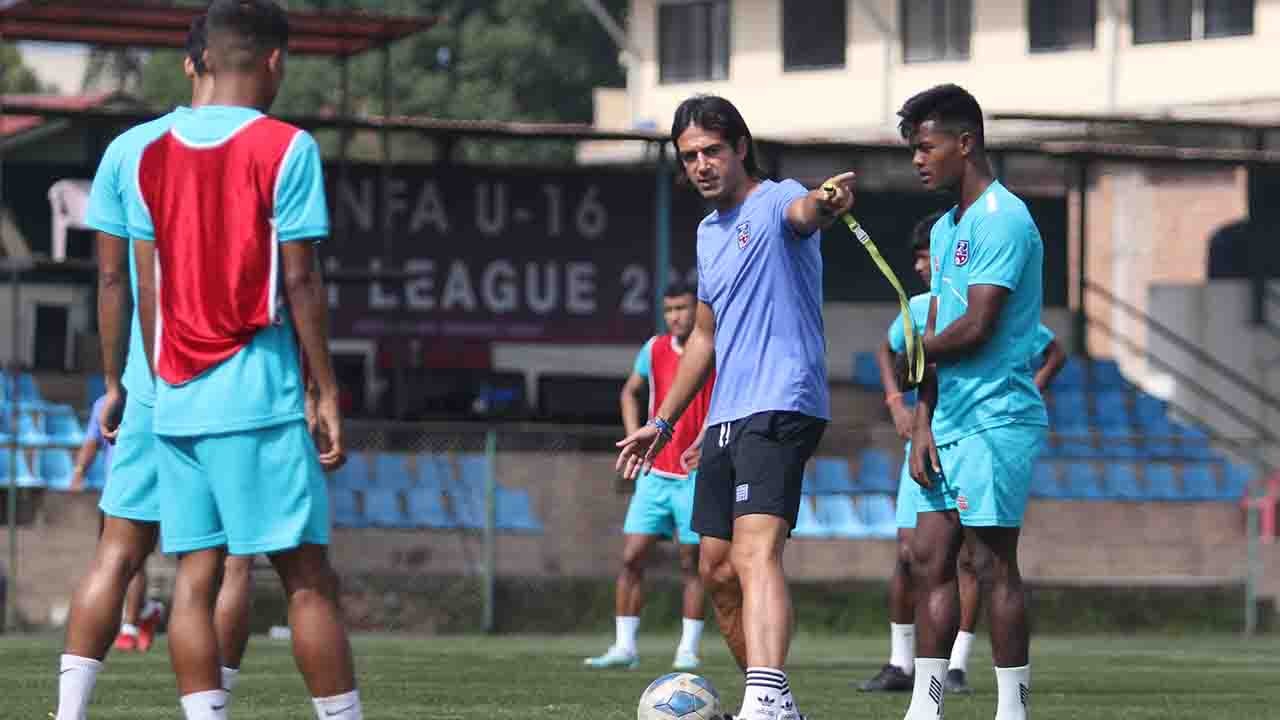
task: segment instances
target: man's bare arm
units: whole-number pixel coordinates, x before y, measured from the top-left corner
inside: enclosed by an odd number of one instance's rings
[[[647,380],[642,376],[634,372],[627,378],[620,395],[620,405],[623,424],[627,435],[632,434],[649,419],[644,416],[645,410],[640,398],[646,393]]]
[[[326,438],[327,447],[319,447],[321,463],[327,467],[334,467],[341,462],[343,453],[340,417],[338,411],[338,399],[339,389],[328,346],[328,312],[322,278],[316,262],[313,243],[305,241],[282,243],[280,252],[284,287],[291,311],[295,330],[310,373],[310,379],[316,395],[315,406],[317,428]]]
[[[996,285],[973,285],[968,287],[967,300],[968,304],[965,313],[947,326],[941,334],[926,334],[924,345],[926,360],[930,363],[948,363],[972,354],[991,339],[1010,289]],[[930,314],[936,313],[934,308]]]
[[[149,368],[154,375],[155,367],[155,336],[158,298],[155,277],[155,247],[153,242],[134,239],[133,243],[137,277],[138,313],[144,349]]]
[[[1060,343],[1055,339],[1046,347],[1044,364],[1036,374],[1034,380],[1042,394],[1066,363],[1067,357]]]
[[[98,261],[98,319],[104,379],[108,391],[120,391],[123,370],[127,355],[132,304],[128,264],[128,241],[124,238],[98,231],[96,238]]]

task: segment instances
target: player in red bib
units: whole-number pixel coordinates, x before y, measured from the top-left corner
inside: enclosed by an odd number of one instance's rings
[[[600,668],[617,667],[637,668],[639,662],[636,639],[643,599],[642,580],[647,557],[657,541],[668,536],[678,543],[683,584],[683,632],[672,667],[683,672],[695,669],[700,665],[698,654],[704,614],[704,589],[698,573],[698,536],[691,527],[696,469],[700,454],[701,436],[714,384],[714,377],[704,386],[674,429],[672,441],[656,456],[652,470],[638,478],[625,520],[622,566],[616,585],[616,642],[601,656],[585,659],[584,665]],[[650,339],[641,350],[621,395],[622,418],[629,434],[635,431],[661,404],[675,378],[684,345],[693,327],[696,296],[693,288],[677,283],[668,287],[664,297],[664,318],[670,333]],[[642,409],[641,398],[647,396],[647,408]]]

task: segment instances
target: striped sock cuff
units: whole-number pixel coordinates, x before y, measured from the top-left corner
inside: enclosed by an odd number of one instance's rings
[[[789,691],[789,685],[786,674],[781,671],[768,668],[748,668],[746,675],[746,686],[768,688],[776,691],[780,694],[784,694]]]

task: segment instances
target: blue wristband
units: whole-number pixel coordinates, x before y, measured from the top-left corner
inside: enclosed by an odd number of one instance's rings
[[[656,415],[649,423],[659,430],[660,434],[668,438],[672,437],[674,430],[674,426],[668,421]]]

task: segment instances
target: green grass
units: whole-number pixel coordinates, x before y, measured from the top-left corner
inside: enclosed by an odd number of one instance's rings
[[[441,719],[550,719],[631,720],[638,696],[651,679],[665,672],[675,643],[672,636],[643,636],[641,669],[634,671],[588,671],[580,666],[582,656],[601,652],[610,639],[600,635],[556,637],[418,637],[360,636],[355,641],[362,694],[369,720]],[[1036,639],[1033,648],[1034,678],[1032,704],[1035,720],[1179,720],[1280,718],[1280,683],[1275,680],[1280,639],[1273,637],[1247,642],[1234,637],[1193,635],[1179,638],[1156,636],[1069,637]],[[886,658],[887,637],[822,637],[810,635],[795,639],[789,670],[801,709],[816,720],[899,720],[908,701],[907,695],[863,695],[852,691],[847,683],[870,676]],[[100,679],[90,717],[94,720],[180,718],[164,646],[159,645],[149,655],[115,654]],[[254,637],[232,708],[236,719],[314,718],[286,643]],[[0,715],[7,719],[43,720],[55,704],[58,636],[0,638],[0,659],[4,679]],[[947,720],[989,720],[994,714],[994,676],[981,638],[970,668],[976,696],[948,698]],[[714,682],[734,711],[741,694],[741,679],[718,637],[706,638],[704,674]]]

